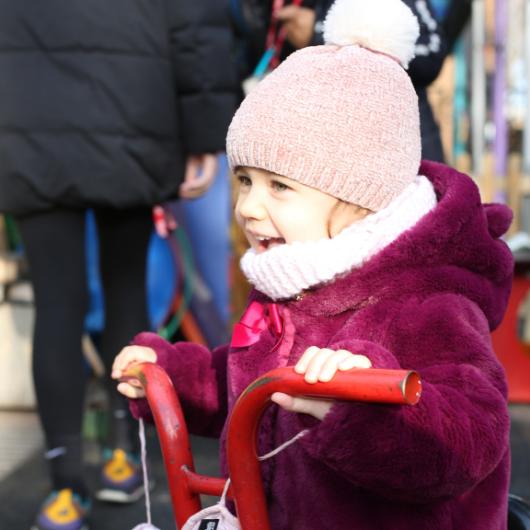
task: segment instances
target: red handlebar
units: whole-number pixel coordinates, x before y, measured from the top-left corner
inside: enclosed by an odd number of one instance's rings
[[[412,405],[418,403],[421,392],[421,380],[416,372],[403,370],[359,369],[337,373],[330,382],[309,384],[290,367],[270,371],[253,382],[242,394],[234,407],[229,422],[227,445],[227,455],[231,481],[230,492],[236,503],[241,527],[246,530],[270,530],[256,449],[256,440],[259,421],[274,392],[284,392],[289,394],[391,404]],[[190,516],[201,509],[199,493],[220,495],[224,485],[224,479],[201,476],[195,473],[188,435],[179,401],[172,384],[164,370],[155,364],[146,363],[130,368],[127,375],[138,378],[143,384],[159,435],[177,525],[181,527]]]

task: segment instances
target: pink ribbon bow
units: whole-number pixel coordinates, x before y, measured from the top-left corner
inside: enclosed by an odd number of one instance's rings
[[[256,301],[252,301],[239,322],[235,324],[232,337],[231,346],[236,348],[247,347],[257,342],[262,332],[268,328],[278,339],[273,349],[276,349],[281,341],[283,334],[283,324],[277,304],[273,303],[262,304]]]

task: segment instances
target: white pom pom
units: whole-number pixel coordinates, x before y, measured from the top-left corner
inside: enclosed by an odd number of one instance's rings
[[[415,44],[419,35],[419,25],[416,17],[410,9],[400,0],[337,0],[329,11],[324,24],[324,39],[327,44],[333,44],[343,46],[357,44],[369,49],[387,54],[395,58],[406,68],[414,56]]]

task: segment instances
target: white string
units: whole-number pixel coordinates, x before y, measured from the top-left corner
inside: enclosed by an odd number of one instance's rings
[[[139,434],[141,446],[141,457],[143,476],[144,489],[147,521],[148,524],[151,524],[151,513],[150,498],[148,478],[147,472],[146,455],[146,448],[145,429],[143,419],[139,419]]]
[[[226,503],[226,498],[228,490],[230,485],[231,480],[232,479],[228,478],[225,483],[225,485],[219,503],[220,504],[224,506]]]
[[[306,429],[296,434],[294,437],[293,437],[282,444],[278,447],[266,454],[258,457],[258,461],[264,461],[271,458],[279,453],[294,443],[309,431]],[[219,504],[225,505],[226,497],[229,487],[231,480],[229,477],[226,481],[221,497]]]
[[[258,461],[263,461],[268,459],[274,456],[285,449],[289,446],[294,443],[309,431],[306,429],[297,434],[289,440],[288,440],[275,449],[264,455],[258,457]]]

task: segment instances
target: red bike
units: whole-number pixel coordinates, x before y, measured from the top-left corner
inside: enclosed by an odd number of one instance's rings
[[[256,447],[256,437],[261,415],[270,402],[270,396],[275,392],[283,392],[292,395],[331,398],[345,400],[413,405],[419,401],[421,393],[421,383],[419,375],[415,371],[371,369],[337,373],[331,382],[309,384],[290,367],[270,371],[251,383],[237,401],[230,418],[227,439],[227,454],[229,473],[232,481],[227,495],[234,500],[242,530],[270,530]],[[142,381],[154,419],[162,450],[177,527],[182,527],[189,517],[201,510],[200,494],[220,496],[225,484],[225,479],[210,477],[195,473],[187,429],[177,395],[169,378],[163,369],[154,364],[146,363],[129,368],[128,375]],[[530,530],[530,503],[516,496],[509,496],[508,530]]]
[[[309,384],[289,366],[270,371],[254,381],[241,395],[233,409],[229,424],[227,442],[228,467],[231,481],[227,496],[234,500],[242,530],[270,530],[256,447],[256,438],[261,415],[270,402],[270,396],[275,392],[284,392],[291,395],[332,398],[346,400],[413,405],[420,401],[421,383],[418,373],[412,371],[371,369],[337,373],[329,383]],[[129,369],[128,376],[135,377],[142,382],[155,421],[165,465],[177,527],[181,528],[190,517],[201,509],[200,494],[221,496],[226,480],[197,474],[194,467],[186,425],[177,395],[167,374],[156,364],[145,363]]]

